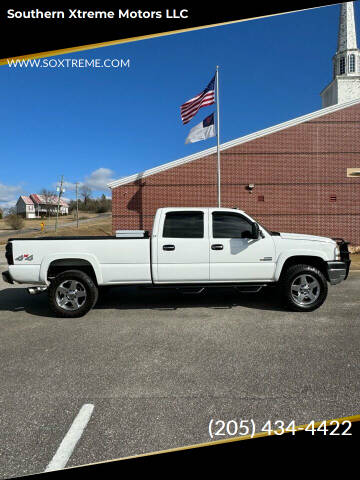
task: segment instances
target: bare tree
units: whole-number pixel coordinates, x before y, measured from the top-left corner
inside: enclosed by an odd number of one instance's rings
[[[91,197],[92,192],[91,188],[85,185],[83,185],[80,189],[80,194],[83,199],[84,205],[87,206],[88,201]]]
[[[25,222],[24,218],[16,213],[17,212],[15,207],[13,207],[8,209],[8,213],[5,217],[5,223],[11,227],[12,229],[19,230],[24,226]]]
[[[56,199],[56,193],[53,191],[43,188],[40,192],[40,194],[43,198],[45,203],[44,207],[46,211],[46,216],[50,216],[51,211],[54,210],[54,206],[56,205],[55,197]]]

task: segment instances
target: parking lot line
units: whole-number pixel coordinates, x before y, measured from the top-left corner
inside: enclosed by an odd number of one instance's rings
[[[81,408],[79,412],[57,450],[54,456],[44,471],[46,472],[64,469],[75,447],[88,423],[94,409],[94,405],[90,404],[84,404]]]

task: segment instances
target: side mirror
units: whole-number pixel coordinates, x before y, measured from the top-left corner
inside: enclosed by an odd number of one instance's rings
[[[259,225],[257,223],[253,223],[252,226],[252,238],[257,239],[259,238],[260,232]]]

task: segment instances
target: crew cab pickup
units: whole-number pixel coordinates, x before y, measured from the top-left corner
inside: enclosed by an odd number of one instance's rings
[[[326,299],[329,284],[337,284],[347,278],[350,266],[348,247],[344,240],[301,234],[272,232],[268,230],[243,211],[226,208],[161,208],[157,210],[153,224],[152,233],[135,231],[118,231],[117,236],[91,237],[44,237],[29,239],[9,239],[6,248],[6,257],[10,268],[2,276],[8,283],[33,284],[28,290],[32,293],[47,290],[51,308],[60,317],[75,317],[83,315],[95,305],[102,287],[114,285],[137,285],[157,287],[196,288],[223,286],[234,287],[241,291],[257,291],[264,287],[277,286],[287,306],[296,311],[312,311],[319,307]]]

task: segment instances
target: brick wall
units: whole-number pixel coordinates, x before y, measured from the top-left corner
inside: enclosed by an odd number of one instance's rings
[[[346,168],[360,167],[360,105],[356,105],[228,149],[221,153],[222,173],[222,207],[237,207],[244,210],[270,229],[275,230],[343,237],[355,245],[360,245],[360,178],[346,176]],[[217,201],[216,172],[216,155],[211,155],[186,164],[161,172],[113,189],[113,229],[144,229],[151,230],[153,217],[157,208],[168,206],[216,206]],[[252,193],[245,188],[249,184],[256,185]],[[335,196],[337,201],[330,201]]]

